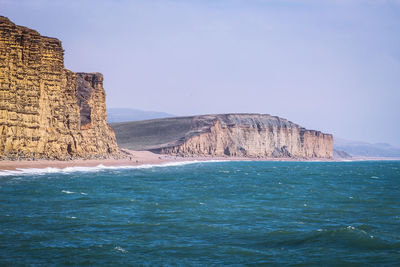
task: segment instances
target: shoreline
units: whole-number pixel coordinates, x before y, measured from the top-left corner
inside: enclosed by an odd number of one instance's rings
[[[237,157],[206,157],[202,156],[196,157],[185,157],[157,154],[147,151],[129,151],[130,156],[123,159],[80,159],[64,161],[58,160],[18,160],[14,161],[8,160],[0,161],[0,171],[14,171],[22,169],[34,169],[57,168],[62,169],[72,167],[96,167],[100,165],[108,167],[122,167],[131,166],[156,165],[193,161],[263,161],[279,161],[302,162],[343,162],[366,161],[398,161],[400,158],[363,157],[355,157],[348,159],[326,159],[316,158],[308,159],[286,158],[259,158]]]

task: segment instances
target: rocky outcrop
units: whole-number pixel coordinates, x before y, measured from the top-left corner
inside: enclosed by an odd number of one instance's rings
[[[89,158],[104,157],[119,154],[113,130],[106,124],[105,93],[103,87],[103,76],[99,73],[74,73],[64,68],[63,49],[60,41],[54,38],[42,36],[37,32],[28,28],[16,25],[4,17],[0,17],[0,158],[34,158],[67,159],[75,157]]]
[[[224,114],[222,115],[210,115],[152,120],[138,122],[116,123],[112,125],[116,133],[118,143],[121,147],[138,150],[150,150],[157,153],[188,156],[207,156],[268,157],[277,158],[281,157],[300,158],[333,158],[333,136],[319,131],[308,130],[285,119],[265,114]]]

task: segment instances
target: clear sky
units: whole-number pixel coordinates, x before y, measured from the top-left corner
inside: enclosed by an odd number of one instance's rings
[[[7,0],[0,0],[0,14],[9,17],[14,23],[35,29],[44,35],[60,38],[63,43],[66,67],[73,71],[104,73],[108,107],[125,107],[166,112],[181,115],[215,113],[248,112],[265,113],[281,116],[308,128],[321,130],[348,139],[372,142],[386,142],[400,146],[400,0],[176,0]]]

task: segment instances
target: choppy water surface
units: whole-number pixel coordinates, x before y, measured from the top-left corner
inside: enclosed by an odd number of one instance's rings
[[[306,162],[224,162],[198,163],[178,166],[125,169],[86,170],[43,173],[35,171],[23,174],[11,173],[1,173],[0,182],[0,265],[170,265],[174,266],[213,265],[257,265],[266,263],[288,265],[341,265],[345,264],[400,265],[400,161],[395,162],[344,162],[340,163]]]

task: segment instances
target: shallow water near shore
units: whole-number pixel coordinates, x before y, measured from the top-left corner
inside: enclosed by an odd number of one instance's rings
[[[101,168],[94,170],[83,169],[71,171],[58,171],[4,174],[0,179],[0,265],[78,265],[82,266],[115,265],[170,265],[174,266],[279,264],[286,265],[336,265],[351,264],[392,265],[400,264],[400,161],[367,161],[363,162],[200,162],[175,166],[148,166],[144,168]]]

